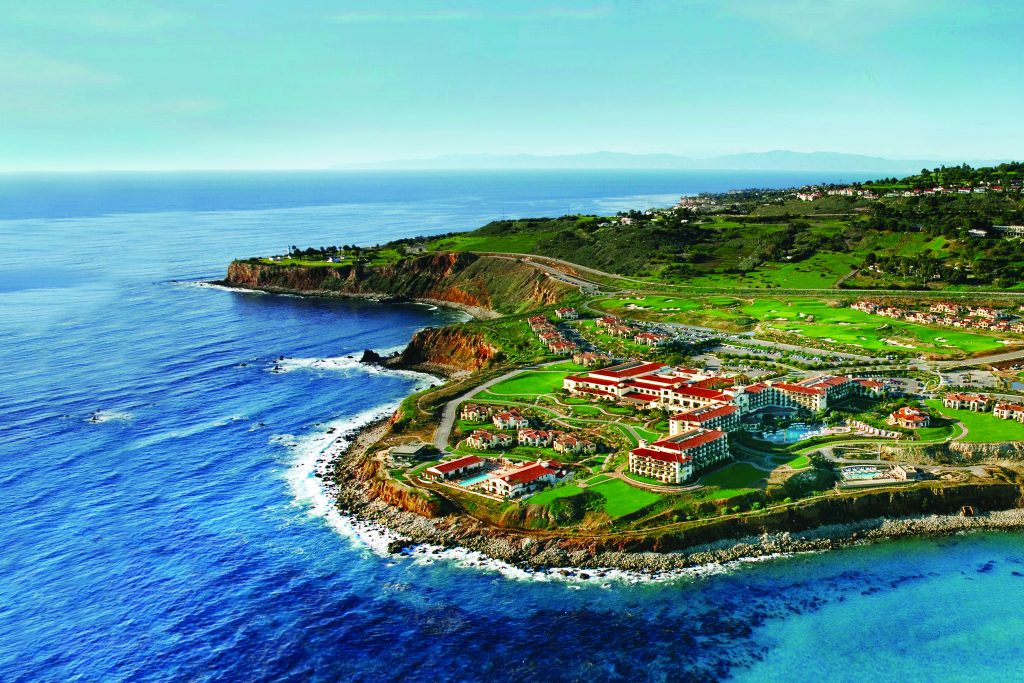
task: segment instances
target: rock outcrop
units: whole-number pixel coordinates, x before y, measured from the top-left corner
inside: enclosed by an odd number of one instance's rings
[[[501,361],[503,357],[502,351],[496,346],[488,342],[483,332],[468,329],[464,326],[449,326],[440,328],[427,328],[416,333],[402,353],[386,362],[390,367],[417,368],[428,370],[438,370],[446,374],[457,372],[471,372],[479,370]]]

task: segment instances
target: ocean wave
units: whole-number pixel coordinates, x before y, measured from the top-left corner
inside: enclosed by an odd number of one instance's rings
[[[295,504],[305,508],[310,516],[323,518],[332,529],[352,542],[355,547],[363,547],[382,557],[389,557],[388,545],[401,537],[380,525],[362,521],[341,513],[334,504],[334,498],[325,482],[331,464],[350,444],[360,429],[393,413],[400,404],[400,400],[367,410],[350,417],[322,424],[320,432],[297,437],[286,433],[271,437],[271,442],[288,447],[292,454],[292,459],[285,477]]]
[[[134,415],[130,412],[123,410],[108,409],[94,411],[85,421],[96,424],[111,422],[121,422],[125,423],[130,422],[134,419]]]
[[[790,557],[795,553],[782,553],[654,573],[607,568],[582,569],[569,567],[534,569],[524,568],[491,557],[481,552],[459,547],[450,548],[426,543],[411,543],[398,555],[389,551],[393,543],[410,540],[381,524],[342,514],[338,509],[327,479],[331,464],[351,443],[360,429],[393,413],[401,401],[396,401],[349,417],[321,424],[317,433],[300,436],[281,434],[271,437],[271,442],[288,448],[293,454],[285,477],[295,504],[306,509],[309,516],[322,518],[336,533],[349,540],[353,547],[364,549],[382,558],[410,561],[420,565],[443,564],[465,570],[494,572],[509,580],[527,582],[562,583],[569,589],[577,589],[584,585],[597,585],[607,589],[614,586],[697,580],[720,574],[733,572],[756,563]]]
[[[416,391],[440,384],[441,380],[431,375],[417,371],[386,368],[378,365],[361,362],[355,353],[343,356],[316,358],[283,358],[274,361],[266,371],[279,374],[301,371],[319,371],[349,373],[359,372],[375,375],[388,375],[405,377],[416,380]],[[381,355],[388,355],[400,351],[404,346],[381,350]]]

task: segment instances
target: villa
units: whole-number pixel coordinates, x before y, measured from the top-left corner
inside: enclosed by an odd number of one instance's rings
[[[634,336],[634,341],[635,343],[653,347],[660,346],[668,340],[667,336],[650,332],[642,332]]]
[[[990,402],[989,397],[975,394],[953,393],[947,393],[943,399],[943,406],[952,409],[964,409],[979,412],[983,412],[988,410]]]
[[[530,425],[529,420],[516,411],[512,410],[497,413],[492,416],[492,420],[495,427],[499,429],[517,429],[528,428]]]
[[[579,318],[578,314],[575,308],[569,307],[564,307],[556,310],[556,316],[560,319],[567,319],[574,320]]]
[[[482,422],[488,420],[492,410],[488,407],[475,404],[471,404],[467,403],[462,406],[459,417],[463,420],[475,422]]]
[[[426,468],[425,474],[437,480],[446,480],[461,476],[483,468],[485,464],[485,460],[477,456],[470,455],[462,457],[452,460],[439,463],[436,465]]]
[[[639,447],[630,451],[629,462],[629,471],[634,474],[651,478],[670,484],[684,483],[693,477],[695,473],[729,457],[728,439],[725,432],[698,428],[688,430],[667,438],[649,444],[641,440]]]
[[[890,414],[887,420],[887,424],[898,426],[909,429],[915,429],[928,427],[930,423],[930,416],[925,412],[910,406],[905,406]]]
[[[553,439],[561,432],[527,428],[519,430],[517,436],[518,442],[522,445],[537,447],[550,447]]]
[[[598,450],[595,443],[570,434],[559,433],[553,438],[552,445],[553,449],[559,453],[579,454],[582,453],[594,453]]]
[[[997,403],[993,409],[993,416],[1000,419],[1012,419],[1024,423],[1024,405],[1007,403]]]
[[[466,445],[472,448],[483,450],[492,450],[498,448],[510,448],[514,443],[514,439],[511,435],[483,430],[474,430],[466,440]]]

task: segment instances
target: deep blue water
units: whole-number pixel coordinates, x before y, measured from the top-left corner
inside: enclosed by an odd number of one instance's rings
[[[459,319],[453,311],[238,293],[181,283],[220,275],[231,257],[277,252],[290,244],[372,243],[396,236],[469,228],[496,217],[621,209],[669,202],[680,193],[819,180],[801,174],[577,173],[205,174],[0,177],[0,594],[0,679],[5,681],[250,680],[682,680],[734,677],[741,680],[1019,680],[1024,648],[1024,536],[1000,533],[895,543],[751,564],[718,575],[636,585],[618,581],[579,584],[514,578],[449,562],[382,557],[345,531],[344,521],[330,515],[309,468],[330,426],[341,428],[399,400],[423,379],[364,370],[345,357],[366,348],[397,348],[415,329]],[[282,373],[269,371],[283,354]]]

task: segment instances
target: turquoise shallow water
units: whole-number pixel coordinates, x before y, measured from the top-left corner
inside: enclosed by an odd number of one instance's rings
[[[279,251],[289,244],[371,243],[392,236],[468,228],[498,215],[531,215],[644,206],[685,192],[816,179],[686,174],[269,174],[0,178],[0,543],[0,678],[6,681],[267,680],[807,680],[1019,680],[1024,589],[1024,536],[989,534],[893,543],[742,565],[724,573],[645,584],[610,578],[575,584],[551,576],[518,578],[424,553],[414,558],[382,557],[329,515],[310,468],[330,429],[340,433],[415,389],[423,377],[368,371],[350,358],[365,348],[396,348],[416,329],[457,319],[457,314],[421,306],[392,306],[235,293],[178,282],[220,276],[230,257]]]

